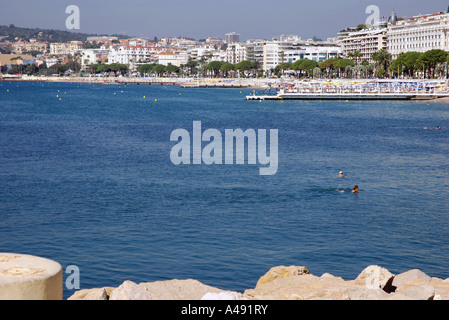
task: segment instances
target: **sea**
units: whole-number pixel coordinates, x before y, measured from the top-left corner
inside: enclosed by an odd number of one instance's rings
[[[366,266],[379,265],[396,274],[417,268],[432,277],[449,278],[449,102],[435,101],[247,101],[244,96],[253,93],[251,88],[184,88],[174,85],[157,85],[26,82],[2,81],[0,85],[0,251],[35,255],[58,261],[63,268],[64,300],[74,294],[73,265],[79,272],[79,289],[120,286],[126,279],[136,283],[180,279],[195,279],[207,285],[240,292],[255,287],[256,281],[273,266],[305,265],[314,276],[329,273],[347,280],[355,279]],[[268,142],[270,129],[278,130],[277,172],[271,175],[260,175],[261,163],[225,164],[175,164],[171,158],[172,149],[179,143],[170,138],[175,129],[184,129],[193,138],[193,123],[201,121],[201,130],[215,129],[224,134],[227,129],[266,129]],[[350,192],[354,185],[359,185],[359,194]],[[210,143],[202,141],[201,149]]]

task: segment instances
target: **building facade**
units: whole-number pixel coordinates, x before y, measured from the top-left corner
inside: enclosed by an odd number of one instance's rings
[[[238,43],[229,43],[226,51],[227,53],[227,62],[234,64],[236,64],[247,59],[246,48],[246,46],[242,44]]]
[[[387,50],[392,54],[392,58],[396,59],[400,53],[404,53],[412,51],[419,52],[425,52],[429,50],[438,49],[449,51],[449,13],[437,13],[439,14],[422,15],[413,17],[406,20],[398,21],[394,24],[390,23],[388,26],[387,35]]]
[[[277,65],[287,62],[293,63],[301,59],[309,59],[317,62],[321,62],[331,58],[336,58],[342,54],[342,50],[338,43],[331,41],[315,41],[311,39],[307,40],[302,40],[299,38],[291,38],[288,40],[280,41],[276,40],[265,43],[263,47],[263,69],[266,70],[274,69]]]
[[[378,27],[374,29],[367,29],[356,31],[341,31],[339,34],[338,40],[341,46],[343,56],[348,57],[352,54],[359,52],[361,55],[356,59],[360,62],[364,60],[370,63],[373,63],[372,55],[376,52],[382,49],[387,49],[387,27]]]

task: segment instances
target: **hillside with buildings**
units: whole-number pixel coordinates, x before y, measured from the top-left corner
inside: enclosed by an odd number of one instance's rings
[[[269,39],[250,39],[246,41],[240,41],[240,35],[235,32],[226,33],[223,39],[214,37],[198,40],[190,38],[169,38],[153,39],[133,38],[122,36],[103,36],[80,34],[64,31],[19,28],[12,26],[0,26],[0,52],[11,56],[2,58],[1,71],[10,73],[47,74],[63,74],[68,71],[80,74],[105,73],[105,70],[118,70],[129,75],[156,75],[160,76],[178,74],[193,76],[218,77],[229,76],[249,76],[336,77],[431,77],[440,76],[447,72],[447,58],[449,50],[449,12],[443,12],[416,16],[409,18],[398,18],[394,10],[388,17],[374,25],[363,24],[337,32],[335,37],[324,40],[314,39],[303,39],[298,35],[282,35]],[[103,65],[121,66],[108,68]],[[24,60],[23,55],[29,55]]]

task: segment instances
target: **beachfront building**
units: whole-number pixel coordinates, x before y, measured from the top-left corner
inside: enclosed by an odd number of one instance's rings
[[[298,60],[303,59],[309,59],[317,62],[321,62],[331,58],[336,58],[342,54],[342,50],[338,43],[330,39],[323,41],[317,41],[310,39],[306,40],[302,40],[299,37],[293,38],[291,36],[287,39],[269,41],[264,44],[263,49],[263,70],[269,70],[273,69],[278,65],[287,62],[293,63]]]
[[[247,57],[246,52],[247,54],[246,46],[242,44],[238,43],[229,43],[226,50],[227,56],[227,57],[226,61],[233,64],[236,64],[242,61],[247,60]]]
[[[130,64],[131,62],[138,63],[146,63],[150,62],[151,58],[157,53],[164,52],[175,52],[177,48],[169,47],[143,46],[124,46],[112,47],[109,51],[108,58],[108,62],[111,63]]]
[[[359,52],[360,56],[355,58],[360,62],[365,60],[369,63],[373,63],[372,55],[376,52],[382,49],[387,49],[387,28],[383,25],[372,28],[359,30],[349,29],[339,32],[338,40],[341,46],[343,56],[348,57],[352,54]]]
[[[165,65],[166,66],[170,64],[179,67],[182,65],[187,63],[188,59],[186,52],[178,52],[165,51],[154,54],[157,58],[157,64]]]
[[[424,52],[435,49],[439,49],[449,51],[449,13],[445,12],[441,12],[436,14],[419,15],[405,20],[397,21],[388,24],[387,34],[387,50],[392,54],[392,58],[395,59],[402,53],[413,51],[418,52]]]
[[[267,42],[267,40],[254,39],[249,39],[251,40],[247,40],[245,44],[246,48],[246,59],[250,61],[258,63],[259,66],[263,66],[264,56],[264,47]]]

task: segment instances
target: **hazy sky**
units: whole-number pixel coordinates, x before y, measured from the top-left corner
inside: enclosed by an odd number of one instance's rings
[[[65,12],[67,5],[77,5],[80,10],[80,33],[109,34],[114,33],[148,37],[183,36],[199,39],[210,36],[224,38],[224,34],[233,31],[241,34],[241,40],[260,38],[270,39],[274,36],[282,34],[296,34],[304,38],[316,36],[323,39],[336,36],[337,32],[349,26],[355,26],[364,22],[368,16],[365,12],[368,5],[376,5],[380,8],[381,16],[388,16],[394,8],[399,17],[410,17],[414,15],[446,11],[449,5],[449,0],[310,0],[304,1],[296,0],[91,0],[0,0],[0,25],[14,24],[22,27],[45,28],[66,30],[65,21],[68,16]]]

